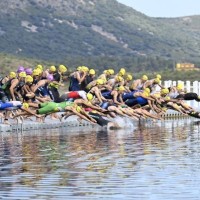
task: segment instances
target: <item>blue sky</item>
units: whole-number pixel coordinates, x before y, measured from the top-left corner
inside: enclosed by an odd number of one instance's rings
[[[119,2],[134,8],[134,9],[147,15],[147,16],[154,17],[177,17],[195,15],[200,15],[200,0],[116,0]]]

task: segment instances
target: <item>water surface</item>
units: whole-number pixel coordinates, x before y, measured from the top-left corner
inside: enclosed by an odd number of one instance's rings
[[[168,121],[155,123],[149,122],[142,123],[133,129],[129,129],[109,131],[103,131],[93,128],[83,127],[79,130],[74,131],[65,129],[52,130],[47,132],[31,132],[0,134],[0,199],[110,199],[199,199],[200,192],[199,188],[200,182],[200,146],[199,131],[200,127],[197,122],[186,120],[166,120]]]

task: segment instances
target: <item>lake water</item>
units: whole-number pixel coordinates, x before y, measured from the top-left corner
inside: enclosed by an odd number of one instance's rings
[[[93,128],[83,127],[78,130],[69,130],[65,129],[53,130],[46,132],[31,132],[0,134],[0,199],[102,199],[167,199],[200,199],[200,134],[199,136],[200,125],[195,121],[178,119],[176,120],[167,120],[164,122],[143,122],[132,128],[120,130],[103,131]]]

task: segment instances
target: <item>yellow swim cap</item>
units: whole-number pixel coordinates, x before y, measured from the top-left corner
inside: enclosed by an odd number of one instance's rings
[[[23,103],[22,105],[24,106],[22,107],[28,109],[29,108],[29,104],[27,103]]]
[[[118,76],[124,76],[125,74],[125,72],[121,71],[119,71]]]
[[[161,80],[162,76],[159,74],[157,74],[156,77],[157,78]]]
[[[96,73],[94,69],[90,69],[89,72],[90,75],[95,75],[95,73]]]
[[[132,75],[128,74],[130,75],[127,75],[126,79],[127,81],[131,81],[132,79]]]
[[[109,69],[107,70],[110,75],[114,75],[114,70],[113,69]]]
[[[40,76],[42,74],[42,70],[38,68],[37,69],[39,73]]]
[[[119,72],[121,72],[126,73],[126,72],[125,68],[121,68]]]
[[[148,80],[148,76],[147,75],[143,75],[142,78],[143,81],[147,81]]]
[[[124,76],[126,72],[127,71],[123,68],[122,67],[119,71],[118,75],[120,76]]]
[[[102,79],[97,79],[96,82],[97,85],[103,85],[104,84],[104,80]]]
[[[32,75],[35,76],[39,76],[41,72],[42,71],[38,68],[36,69],[34,69]]]
[[[51,66],[49,69],[49,71],[54,72],[56,71],[56,67],[55,66]]]
[[[91,93],[87,93],[87,98],[89,101],[93,100],[93,95]]]
[[[82,66],[78,66],[77,69],[77,71],[81,71]]]
[[[179,84],[175,87],[179,90],[183,90],[184,89],[184,85],[181,83],[177,83]]]
[[[154,81],[155,84],[159,84],[160,83],[160,79],[159,78],[155,78]]]
[[[76,106],[76,111],[80,113],[82,109],[80,106]]]
[[[32,76],[28,75],[27,75],[25,79],[26,84],[27,82],[32,83],[33,81],[33,80]]]
[[[164,94],[168,94],[169,93],[169,89],[167,88],[161,89],[161,92],[159,93]]]
[[[14,72],[10,72],[9,75],[10,78],[16,78],[16,73]]]
[[[81,71],[86,72],[90,71],[89,70],[89,68],[85,66],[82,66],[81,69]]]
[[[26,73],[24,72],[20,72],[19,75],[19,77],[24,78],[26,77]]]
[[[125,91],[126,90],[124,86],[121,86],[117,88],[119,89],[117,90],[121,91]]]
[[[168,95],[167,97],[166,95],[165,100],[170,100],[171,99]]]
[[[40,64],[39,63],[36,67],[36,69],[41,69],[39,70],[43,71],[43,66]]]
[[[111,74],[109,70],[104,70],[104,72],[103,73],[107,75],[111,75]]]
[[[149,88],[145,88],[144,91],[145,92],[150,94],[150,89]]]
[[[107,71],[109,70],[104,70],[103,73],[104,74],[108,74],[108,72]]]
[[[121,82],[123,79],[121,76],[116,76],[116,81]]]
[[[67,71],[67,67],[66,67],[63,65],[59,65],[59,68],[58,68],[61,73],[65,73]]]

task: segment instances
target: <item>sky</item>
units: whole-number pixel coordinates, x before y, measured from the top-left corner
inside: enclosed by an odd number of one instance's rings
[[[144,14],[151,17],[178,17],[194,15],[200,15],[200,0],[117,0],[117,1],[126,5],[132,7],[136,10],[143,13]]]

